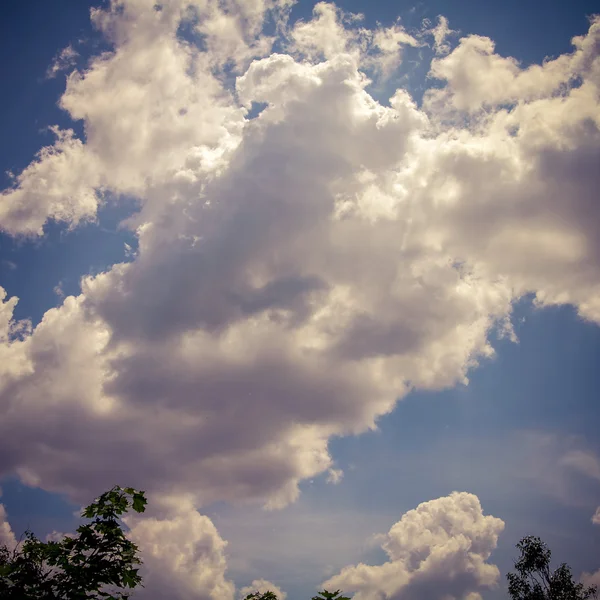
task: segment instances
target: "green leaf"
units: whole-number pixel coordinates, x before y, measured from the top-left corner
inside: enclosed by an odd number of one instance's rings
[[[133,508],[136,512],[141,513],[145,511],[145,507],[147,503],[147,501],[144,495],[144,492],[141,492],[133,494]]]
[[[27,532],[25,541],[20,550],[14,556],[0,548],[0,598],[4,598],[3,592],[8,586],[11,591],[10,599],[29,600],[98,600],[105,597],[114,600],[124,600],[129,596],[122,592],[116,595],[107,594],[102,588],[108,585],[113,585],[121,589],[134,588],[142,582],[135,565],[141,564],[137,546],[127,539],[117,518],[131,507],[128,496],[133,497],[133,508],[142,513],[147,503],[143,492],[116,486],[103,494],[82,511],[82,517],[94,520],[90,523],[77,527],[77,536],[64,538],[59,542],[40,542],[31,532]]]

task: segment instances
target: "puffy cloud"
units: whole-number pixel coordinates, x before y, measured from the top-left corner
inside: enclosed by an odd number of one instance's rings
[[[274,584],[269,581],[262,579],[255,580],[248,586],[244,587],[239,590],[238,597],[242,600],[248,595],[257,592],[263,594],[269,591],[273,592],[276,596],[278,600],[284,600],[287,598],[287,594]]]
[[[0,286],[0,393],[4,393],[7,389],[6,384],[11,377],[19,378],[28,372],[29,366],[27,359],[23,351],[24,344],[22,339],[31,333],[31,323],[26,320],[17,321],[13,318],[14,310],[18,302],[18,297],[9,297],[5,289]]]
[[[370,53],[362,62],[365,67],[372,66],[377,74],[385,78],[396,71],[400,65],[402,60],[402,51],[405,46],[417,47],[423,44],[412,35],[409,34],[403,26],[398,23],[393,26],[386,28],[382,27],[375,31],[372,37],[372,47],[374,51]]]
[[[51,130],[57,138],[54,145],[43,148],[39,153],[36,161],[32,162],[20,175],[14,178],[14,187],[1,192],[0,215],[0,228],[10,233],[41,234],[44,223],[50,218],[75,226],[81,221],[94,219],[98,203],[98,189],[101,185],[95,158],[81,141],[75,137],[72,130],[63,131],[55,127]]]
[[[6,511],[4,505],[0,504],[0,546],[7,546],[8,549],[12,551],[17,545],[17,540],[7,519]]]
[[[598,68],[598,41],[600,26],[600,18],[594,17],[588,35],[573,38],[574,52],[545,62],[541,65],[532,65],[523,70],[515,59],[503,57],[495,53],[495,44],[490,38],[477,35],[470,35],[461,39],[459,45],[447,56],[432,60],[431,75],[446,82],[446,86],[439,90],[430,90],[428,99],[429,103],[438,107],[446,101],[459,111],[474,112],[482,108],[506,104],[521,103],[543,98],[549,98],[556,94],[562,95],[578,76],[594,79],[597,86]],[[441,31],[445,32],[445,27],[440,20]],[[440,30],[434,31],[434,35],[440,36]]]
[[[326,59],[332,58],[346,51],[354,40],[354,32],[348,31],[340,21],[340,16],[344,14],[332,3],[324,2],[318,2],[313,9],[313,19],[308,22],[298,21],[290,32],[296,50],[301,52],[310,58],[316,59],[322,56]]]
[[[34,449],[6,436],[14,466],[29,481],[65,487],[70,480],[89,493],[116,476],[102,465],[115,465],[145,489],[191,489],[206,499],[267,496],[274,507],[296,498],[299,481],[331,468],[326,442],[331,434],[363,430],[392,408],[397,396],[406,392],[406,379],[425,387],[447,386],[462,378],[476,356],[492,352],[485,337],[489,328],[510,309],[510,293],[503,281],[487,283],[471,294],[473,278],[458,272],[444,252],[425,253],[419,240],[409,243],[398,235],[395,214],[402,210],[398,198],[385,207],[393,183],[386,171],[406,155],[425,120],[403,92],[396,94],[389,109],[376,104],[364,91],[362,78],[348,55],[312,67],[278,55],[254,63],[238,84],[242,99],[274,103],[247,132],[225,173],[201,187],[195,183],[178,186],[169,222],[149,222],[139,229],[139,257],[85,282],[81,296],[50,312],[24,344],[33,374],[19,382],[20,409],[3,421],[7,431],[30,410],[47,417],[40,433],[32,421],[26,427],[42,444]],[[62,419],[82,420],[72,437],[63,435]],[[61,453],[66,460],[47,460],[47,453]],[[194,193],[211,201],[193,202]]]
[[[342,589],[346,592],[355,593],[354,600],[406,600],[426,597],[432,599],[465,599],[474,600],[481,597],[479,592],[494,587],[499,579],[499,572],[496,566],[486,562],[497,545],[498,536],[505,526],[503,520],[490,516],[484,516],[479,500],[474,494],[454,492],[449,496],[422,503],[416,509],[407,511],[385,536],[382,546],[390,560],[380,566],[359,565],[347,567],[322,585],[328,589]]]
[[[401,64],[403,48],[407,46],[415,47],[422,46],[421,42],[398,22],[388,27],[379,25],[372,30],[359,26],[363,18],[362,14],[347,13],[331,3],[318,1],[313,10],[313,18],[307,22],[299,21],[291,28],[289,35],[291,42],[288,46],[289,50],[313,61],[321,58],[330,59],[345,53],[352,55],[360,64],[362,69],[377,77],[385,78],[394,72]]]
[[[199,514],[185,498],[181,497],[151,508],[147,517],[127,515],[123,520],[128,527],[127,537],[138,545],[143,563],[140,571],[145,586],[136,590],[136,596],[145,600],[157,600],[167,596],[181,600],[234,600],[235,585],[225,577],[226,565],[225,543],[219,535],[214,525],[208,517]],[[4,506],[0,504],[0,546],[5,545],[11,550],[17,546],[17,541],[8,522]],[[67,534],[54,531],[46,536],[46,541],[61,541]],[[268,582],[252,582],[261,585]],[[285,599],[285,594],[279,598]]]
[[[592,523],[598,525],[600,525],[600,508],[599,506],[596,510],[596,511],[592,518]]]
[[[1,304],[0,473],[16,472],[28,484],[65,492],[82,502],[118,481],[149,491],[153,502],[184,494],[195,508],[217,500],[260,500],[275,508],[297,499],[300,482],[333,469],[328,439],[373,427],[411,387],[437,389],[467,381],[468,370],[494,353],[488,338],[492,329],[509,336],[512,301],[533,291],[541,304],[572,303],[583,317],[600,322],[600,262],[597,161],[600,150],[598,20],[575,43],[574,53],[528,70],[496,54],[484,38],[467,38],[433,66],[456,110],[473,112],[467,124],[436,110],[434,92],[420,109],[405,90],[396,90],[385,107],[368,93],[367,58],[412,42],[398,24],[389,29],[360,30],[330,4],[319,4],[313,20],[285,28],[286,2],[212,2],[128,0],[92,11],[92,19],[114,47],[69,77],[60,105],[85,126],[85,142],[59,130],[56,145],[43,151],[3,196],[0,226],[11,233],[39,233],[48,218],[71,224],[93,218],[104,194],[135,196],[140,210],[128,222],[139,238],[135,259],[84,279],[81,294],[48,311],[33,332],[14,336],[13,299]],[[261,28],[269,11],[279,17],[292,46],[275,54]],[[506,85],[488,89],[482,81],[495,68]],[[257,118],[245,118],[255,103],[267,104]],[[191,43],[192,33],[205,36],[206,49]]]
[[[219,67],[233,59],[240,61],[266,53],[269,48],[260,32],[265,13],[279,7],[280,2],[232,2],[233,16],[216,1],[206,3],[200,24],[199,13],[204,3],[174,0],[162,4],[159,11],[155,3],[143,1],[112,2],[104,9],[92,9],[92,23],[113,45],[113,51],[96,56],[84,71],[70,73],[60,105],[75,120],[84,120],[85,143],[75,138],[72,131],[53,130],[57,138],[55,144],[43,149],[38,156],[14,181],[14,186],[3,192],[0,207],[0,227],[9,233],[41,234],[44,222],[51,219],[75,225],[82,220],[93,220],[106,190],[114,194],[126,194],[145,201],[151,188],[160,183],[197,178],[209,166],[213,166],[225,148],[235,144],[236,133],[243,123],[242,110],[232,104],[230,95],[218,81]],[[210,52],[202,52],[193,44],[182,39],[177,31],[184,25],[197,30],[197,35],[206,37]],[[233,19],[236,38],[232,41],[231,28],[223,23]]]
[[[143,576],[144,587],[135,592],[137,597],[147,600],[156,600],[166,597],[172,597],[178,600],[234,600],[234,584],[225,578],[226,563],[225,552],[226,543],[222,540],[212,522],[205,516],[201,515],[184,501],[180,501],[177,513],[160,517],[148,516],[143,518],[128,516],[123,519],[129,527],[128,537],[138,545],[143,559],[143,566],[139,573]]]

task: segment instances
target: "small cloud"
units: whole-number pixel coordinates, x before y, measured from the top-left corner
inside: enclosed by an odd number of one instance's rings
[[[434,49],[436,54],[441,55],[447,54],[450,50],[450,44],[445,40],[452,34],[457,32],[454,30],[450,29],[448,19],[441,15],[438,18],[438,24],[433,28],[428,31],[428,33],[432,34],[434,39]]]
[[[560,465],[569,467],[592,479],[600,480],[600,460],[594,453],[578,450],[566,452],[566,454],[561,458]]]
[[[60,281],[59,282],[53,289],[54,293],[60,298],[62,299],[65,297],[65,293],[62,287],[63,283],[64,282]]]
[[[10,270],[16,270],[17,268],[17,264],[12,261],[4,259],[2,261],[2,265],[6,268]]]
[[[340,469],[334,469],[332,468],[328,470],[327,483],[336,484],[340,483],[343,478],[344,472]]]
[[[79,54],[70,44],[56,55],[53,61],[46,72],[46,77],[49,79],[55,78],[58,73],[67,69],[73,66],[79,56]]]
[[[384,533],[375,533],[368,537],[366,541],[366,547],[369,549],[378,548],[382,546],[386,542],[388,534]]]
[[[124,245],[125,252],[125,256],[128,258],[135,258],[136,254],[135,251],[130,244],[126,243]]]
[[[263,579],[255,580],[248,586],[244,587],[239,590],[239,596],[241,600],[248,595],[257,592],[263,594],[268,591],[273,592],[279,600],[284,600],[288,595],[277,586],[271,582]]]
[[[46,535],[46,542],[59,542],[63,540],[68,534],[60,532],[54,531],[52,531],[52,532]]]
[[[596,510],[596,511],[592,518],[592,523],[596,525],[600,525],[600,505]]]

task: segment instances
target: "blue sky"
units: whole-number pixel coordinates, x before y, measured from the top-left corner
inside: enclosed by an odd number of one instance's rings
[[[339,9],[364,14],[363,27],[380,32],[397,20],[420,43],[400,42],[392,73],[387,77],[374,60],[383,60],[380,46],[357,58],[374,83],[367,89],[405,124],[378,135],[324,111],[329,97],[297,84],[309,71],[297,70],[280,90],[251,60],[273,60],[270,50],[246,49],[249,32],[234,52],[215,28],[212,60],[205,80],[174,73],[181,57],[174,50],[173,67],[157,64],[140,75],[141,63],[123,61],[97,88],[90,75],[66,88],[66,75],[76,68],[93,74],[102,64],[89,62],[106,51],[105,60],[152,46],[146,38],[135,38],[147,25],[144,3],[127,0],[124,20],[107,2],[7,2],[0,9],[1,76],[6,92],[0,98],[0,170],[5,191],[0,199],[0,286],[18,299],[14,319],[30,319],[35,332],[13,339],[10,329],[0,344],[6,345],[6,371],[0,371],[0,408],[9,429],[22,426],[22,436],[0,444],[0,498],[14,533],[31,527],[39,536],[73,529],[78,504],[116,478],[145,487],[160,503],[171,492],[211,519],[227,546],[227,573],[238,589],[263,576],[286,591],[290,600],[308,597],[320,583],[352,563],[379,564],[389,560],[371,536],[385,533],[409,510],[457,491],[477,495],[485,514],[502,519],[504,526],[489,561],[500,569],[499,586],[470,587],[485,598],[505,598],[504,579],[515,555],[514,544],[526,534],[540,535],[551,546],[557,561],[568,561],[577,576],[599,570],[600,528],[591,524],[600,501],[600,255],[593,234],[599,221],[593,162],[600,155],[599,104],[574,104],[569,113],[593,124],[585,131],[550,106],[561,95],[566,101],[583,102],[576,89],[587,81],[600,86],[591,66],[565,74],[560,88],[549,69],[531,86],[515,78],[495,92],[492,83],[508,76],[505,62],[490,62],[487,74],[475,72],[481,50],[458,52],[466,35],[488,36],[496,44],[493,56],[515,57],[522,68],[572,52],[571,37],[586,34],[595,2],[520,3],[339,1]],[[338,101],[335,72],[319,66],[358,52],[350,35],[334,52],[327,47],[311,19],[313,3],[300,1],[290,11],[288,45],[278,47],[321,77],[332,104]],[[392,230],[375,219],[352,230],[325,235],[319,223],[329,218],[318,204],[333,195],[359,199],[356,211],[404,188],[416,206],[407,213],[399,205]],[[300,340],[337,330],[338,296],[319,297],[321,289],[350,289],[355,318],[340,329],[336,351],[322,356],[329,368],[304,365],[288,341],[307,314],[326,314]],[[66,171],[51,169],[40,176],[25,172],[15,185],[6,171],[19,175],[41,148],[55,143],[47,127],[72,128],[84,150],[61,149]],[[439,175],[447,178],[441,195],[459,180],[458,201],[440,210],[433,185],[401,178],[407,164],[431,182]],[[435,55],[424,18],[434,27],[440,13],[456,31],[446,52]],[[426,282],[432,296],[412,296],[388,287],[397,250],[400,280]],[[446,288],[448,257],[465,262],[475,274]],[[501,142],[492,122],[501,123],[503,106],[524,134]],[[268,105],[263,117],[239,125],[243,96]],[[207,123],[191,123],[172,133],[168,125],[179,94],[188,103],[180,116]],[[182,588],[181,599],[231,593],[231,588],[197,589],[192,566],[188,588]],[[396,406],[377,404],[393,387],[394,376],[412,382]],[[435,85],[427,75],[432,58],[445,66],[435,86],[447,94],[438,105],[427,90]],[[144,90],[139,125],[126,100],[131,81]],[[284,311],[256,329],[243,329],[257,314],[254,305]],[[115,28],[101,32],[90,24],[90,7],[100,6]],[[110,418],[90,408],[102,394],[119,399]],[[47,70],[69,44],[78,54],[51,78]],[[409,108],[388,102],[397,87],[404,87],[419,105]],[[381,382],[367,356],[394,356]],[[141,426],[131,439],[103,419],[121,423],[125,432],[133,409]],[[220,98],[215,81],[237,83],[237,102]],[[250,414],[237,398],[246,383],[259,402]],[[524,170],[496,178],[495,160],[510,171],[510,156],[518,156]],[[246,355],[259,357],[228,382],[228,370]],[[414,226],[414,247],[400,250],[395,239]],[[90,186],[98,201],[92,215],[79,199]],[[306,458],[293,428],[300,422],[308,432]],[[190,345],[209,335],[213,345],[193,356]],[[285,497],[281,510],[264,512],[259,503]],[[107,38],[121,26],[137,45]],[[442,127],[421,133],[418,113]],[[464,144],[453,156],[444,126]],[[198,425],[197,434],[186,423],[213,423],[216,440]],[[74,212],[64,218],[55,206],[68,197]],[[498,334],[498,323],[512,322],[514,339]],[[202,153],[221,149],[218,171]],[[46,182],[59,191],[54,204],[45,203]],[[326,481],[329,467],[344,471],[334,486]],[[586,65],[598,60],[598,39],[591,43]],[[165,37],[165,57],[182,39]],[[151,574],[147,594],[166,584]],[[248,1],[232,3],[231,15],[242,14]],[[94,354],[105,332],[113,344]],[[110,448],[130,454],[119,466]],[[199,461],[223,458],[221,471]],[[303,35],[293,28],[297,18],[309,24]],[[407,339],[390,343],[381,328]],[[284,449],[275,462],[268,440]],[[83,172],[78,188],[65,173]],[[201,208],[201,198],[217,207],[212,214]],[[65,297],[79,296],[81,304],[63,305]],[[81,297],[80,278],[93,276]],[[400,586],[393,598],[402,599],[411,591]],[[245,431],[245,418],[264,448]],[[296,310],[288,328],[274,329]],[[337,240],[343,250],[331,249],[323,240]],[[59,309],[36,330],[48,309]],[[369,588],[348,590],[368,599]],[[503,143],[522,144],[505,155]],[[158,519],[178,519],[165,508]],[[163,421],[144,417],[164,410]],[[434,130],[440,145],[428,150]],[[130,227],[121,221],[141,211]],[[496,353],[483,356],[487,339]],[[220,63],[218,52],[233,52]],[[148,559],[149,568],[166,558]]]

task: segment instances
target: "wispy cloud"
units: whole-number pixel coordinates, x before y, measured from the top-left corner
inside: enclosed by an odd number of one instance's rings
[[[80,54],[74,49],[72,45],[68,45],[57,54],[53,60],[46,73],[46,77],[50,79],[55,78],[60,73],[72,67],[76,62]]]

